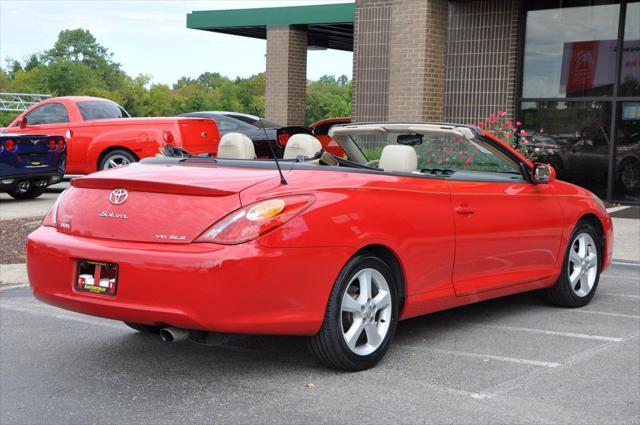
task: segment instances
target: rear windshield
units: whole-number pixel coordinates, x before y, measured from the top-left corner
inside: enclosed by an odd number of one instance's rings
[[[129,118],[128,114],[124,109],[114,102],[108,101],[82,101],[77,103],[78,108],[84,121],[107,119]]]

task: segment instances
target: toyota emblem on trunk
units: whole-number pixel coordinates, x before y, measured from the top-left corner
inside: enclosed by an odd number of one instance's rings
[[[128,197],[128,193],[126,189],[121,188],[117,188],[111,192],[109,196],[109,200],[112,204],[117,205],[123,204],[127,199]]]

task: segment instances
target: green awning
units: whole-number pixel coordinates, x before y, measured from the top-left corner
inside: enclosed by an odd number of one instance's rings
[[[198,11],[193,11],[187,15],[187,28],[242,36],[255,38],[266,39],[266,27],[292,25],[303,26],[308,30],[309,46],[322,47],[349,51],[353,51],[353,24],[355,12],[355,3],[341,3],[337,4],[283,7]]]

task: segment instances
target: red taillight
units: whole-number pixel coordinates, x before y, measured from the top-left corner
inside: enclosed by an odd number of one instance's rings
[[[5,141],[4,145],[5,149],[9,151],[13,151],[16,149],[16,145],[14,140],[13,139],[9,139]]]
[[[59,205],[61,201],[64,196],[70,189],[68,188],[63,191],[58,197],[44,218],[42,225],[49,227],[57,227],[57,212]]]
[[[291,134],[287,133],[282,133],[278,135],[278,142],[281,146],[285,146],[291,136]]]
[[[65,147],[65,144],[64,139],[60,138],[57,142],[57,147],[59,151],[63,151]]]
[[[49,150],[55,150],[57,145],[56,142],[55,138],[50,138],[49,141]]]
[[[175,141],[174,137],[172,133],[168,131],[163,131],[162,133],[162,137],[164,141],[168,144],[173,145]]]
[[[255,239],[286,223],[301,213],[315,201],[315,197],[311,195],[293,195],[256,202],[233,212],[221,219],[196,239],[196,242],[208,242],[222,244],[238,244]]]

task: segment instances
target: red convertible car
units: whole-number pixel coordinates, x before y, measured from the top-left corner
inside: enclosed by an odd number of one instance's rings
[[[226,135],[219,148],[225,158],[150,158],[131,165],[75,179],[47,215],[42,226],[28,236],[28,272],[34,295],[43,302],[82,313],[123,321],[139,331],[159,332],[166,341],[179,340],[206,332],[308,335],[310,352],[329,367],[359,371],[373,366],[384,356],[393,338],[398,320],[524,291],[543,290],[553,303],[568,307],[585,306],[594,296],[601,272],[612,262],[612,222],[601,201],[589,191],[555,179],[553,167],[532,163],[498,140],[473,127],[428,123],[374,123],[335,126],[329,132],[348,158],[325,153],[317,159],[319,142],[309,135],[293,135],[287,144],[289,160],[253,160],[251,140],[242,135]]]

